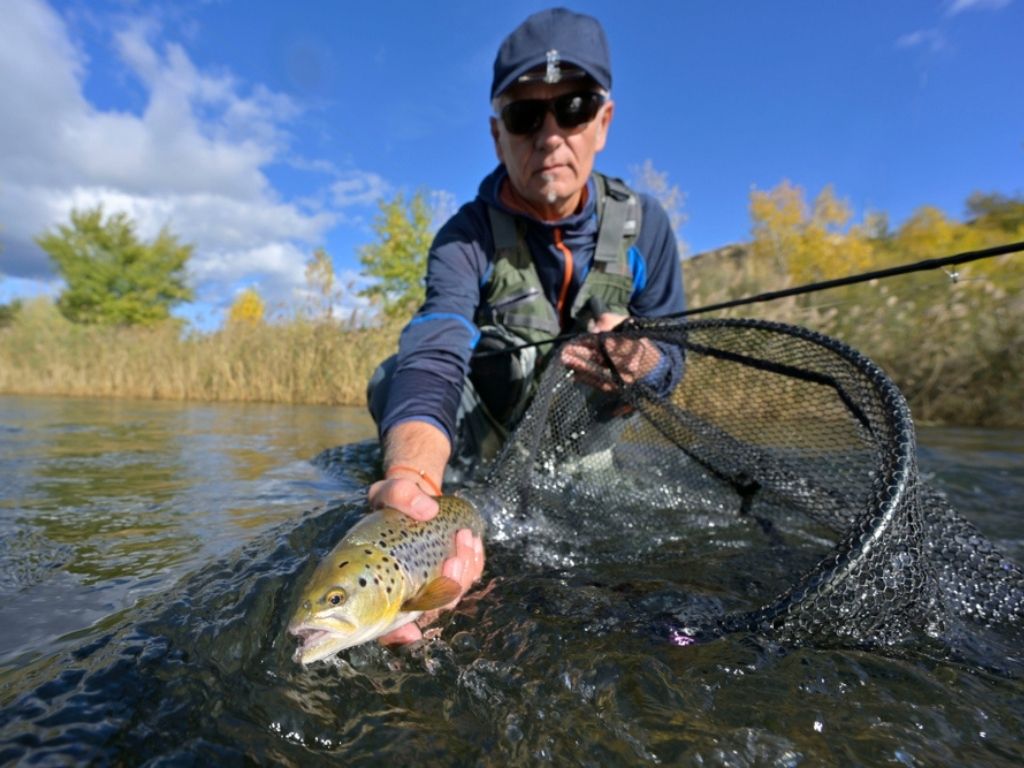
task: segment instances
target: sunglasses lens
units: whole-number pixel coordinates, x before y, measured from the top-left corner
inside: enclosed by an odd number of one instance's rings
[[[603,97],[599,94],[587,91],[566,94],[555,99],[553,106],[557,123],[564,128],[571,128],[587,123],[595,117],[600,106],[603,102]]]
[[[501,116],[507,130],[513,134],[527,134],[536,132],[542,126],[548,107],[547,101],[530,99],[511,102],[502,109]]]
[[[573,128],[593,120],[605,100],[601,94],[590,91],[580,91],[562,95],[551,100],[531,99],[518,100],[508,104],[501,110],[501,117],[505,126],[509,133],[521,135],[534,133],[542,127],[547,112],[552,110],[559,126],[563,128]]]

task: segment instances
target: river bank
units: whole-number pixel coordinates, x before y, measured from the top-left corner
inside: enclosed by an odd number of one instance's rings
[[[0,329],[0,393],[220,402],[256,402],[365,406],[365,385],[376,366],[396,349],[402,321],[371,327],[312,321],[300,316],[276,322],[229,326],[213,333],[183,332],[178,324],[118,328],[72,324],[62,317],[50,301],[42,299],[27,303],[8,326]],[[1024,427],[1024,305],[1020,296],[1001,290],[991,281],[951,284],[943,274],[908,282],[857,286],[801,300],[785,300],[720,312],[719,316],[749,316],[804,326],[840,339],[875,361],[900,386],[918,423],[965,426]],[[742,294],[747,276],[740,261],[730,269],[728,257],[710,261],[691,259],[685,265],[689,307],[699,307]]]

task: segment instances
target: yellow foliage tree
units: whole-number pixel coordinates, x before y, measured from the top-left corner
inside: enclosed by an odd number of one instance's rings
[[[800,284],[845,276],[871,268],[876,261],[868,230],[872,225],[858,227],[849,225],[852,215],[849,203],[837,197],[831,185],[824,187],[810,207],[806,203],[803,189],[785,180],[769,191],[754,190],[751,194],[750,211],[753,222],[751,250],[753,261],[761,270],[760,279],[770,285],[784,275],[793,283]]]
[[[963,225],[950,219],[939,209],[931,206],[921,206],[912,215],[898,230],[893,240],[893,244],[901,254],[905,260],[914,260],[939,257],[954,253],[958,245],[963,239]]]
[[[968,226],[976,235],[976,239],[968,242],[964,250],[985,248],[1024,241],[1024,196],[1008,196],[997,193],[974,192],[967,200]],[[986,276],[996,282],[1009,292],[1018,295],[1024,292],[1024,258],[1018,253],[972,263],[966,269],[971,274]]]
[[[229,310],[228,317],[228,325],[233,327],[246,326],[255,326],[263,323],[265,311],[265,303],[255,288],[247,288],[238,294]]]

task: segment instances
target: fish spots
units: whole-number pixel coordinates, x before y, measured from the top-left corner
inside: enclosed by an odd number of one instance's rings
[[[338,566],[340,570],[348,565],[349,565],[349,561],[347,560],[342,562]]]
[[[367,586],[367,582],[365,578],[364,577],[360,577],[358,581],[360,587],[365,587]]]

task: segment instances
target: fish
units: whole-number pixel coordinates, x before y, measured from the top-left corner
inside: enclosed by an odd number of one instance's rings
[[[356,523],[318,565],[301,593],[298,606],[288,626],[288,632],[300,640],[293,659],[305,665],[330,657],[342,650],[373,640],[417,618],[424,612],[446,606],[461,595],[461,584],[441,574],[443,562],[455,553],[455,536],[460,529],[468,528],[477,536],[483,536],[485,524],[477,509],[468,501],[458,496],[446,495],[438,498],[440,512],[429,521],[418,521],[395,509],[384,507],[369,513]]]

